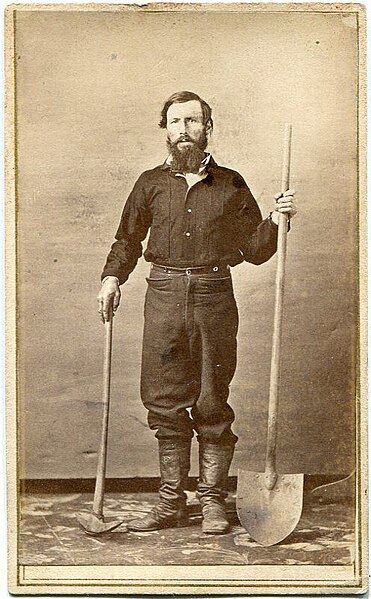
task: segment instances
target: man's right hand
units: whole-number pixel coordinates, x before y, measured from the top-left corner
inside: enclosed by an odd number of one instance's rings
[[[97,297],[97,299],[99,306],[98,311],[100,314],[103,323],[109,320],[111,310],[116,311],[119,305],[121,296],[118,279],[113,276],[109,276],[105,278],[100,291]]]

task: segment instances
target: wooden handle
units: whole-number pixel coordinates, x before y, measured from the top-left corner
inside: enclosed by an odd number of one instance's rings
[[[106,469],[108,430],[110,395],[111,369],[112,343],[113,321],[112,310],[109,315],[109,319],[105,323],[105,339],[104,348],[103,371],[103,386],[102,401],[103,409],[101,439],[98,454],[97,472],[93,505],[93,512],[98,518],[103,519],[103,511],[104,489]]]
[[[265,470],[267,477],[267,483],[269,488],[273,488],[277,478],[276,467],[276,452],[278,405],[279,401],[278,392],[280,372],[280,355],[282,332],[283,302],[287,239],[287,225],[288,219],[287,215],[279,212],[277,251],[276,291],[275,298],[274,319],[272,345],[268,415],[268,425],[267,446]],[[283,193],[289,189],[290,169],[292,126],[286,123],[285,130],[283,152],[281,192]]]
[[[291,152],[292,128],[292,124],[286,124],[285,127],[284,139],[283,154],[282,170],[281,185],[281,193],[288,191],[290,184],[290,174]]]

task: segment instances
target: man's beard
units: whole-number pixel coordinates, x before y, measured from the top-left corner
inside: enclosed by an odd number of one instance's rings
[[[201,163],[205,156],[204,151],[207,146],[208,140],[205,132],[203,132],[201,138],[196,142],[191,139],[187,136],[183,136],[175,142],[171,143],[168,137],[167,142],[167,147],[172,157],[171,170],[175,172],[190,173],[198,173]],[[185,141],[189,141],[193,145],[188,145],[184,147],[178,145],[180,140]]]

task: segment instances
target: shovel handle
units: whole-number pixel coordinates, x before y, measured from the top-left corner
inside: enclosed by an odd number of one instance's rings
[[[280,356],[282,333],[283,301],[284,291],[286,257],[287,241],[287,225],[288,219],[287,215],[279,212],[278,227],[277,254],[277,263],[275,297],[274,319],[272,345],[269,397],[268,416],[268,424],[267,447],[265,469],[267,476],[267,483],[272,489],[277,479],[276,466],[277,422],[279,397],[278,392],[280,372]],[[291,148],[292,128],[291,124],[286,124],[284,138],[282,170],[281,191],[283,193],[289,189]]]
[[[97,471],[93,505],[93,512],[98,518],[103,519],[104,482],[105,484],[107,449],[108,429],[110,394],[111,370],[112,342],[113,322],[113,316],[112,309],[110,309],[108,320],[104,322],[105,330],[104,355],[103,364],[103,388],[102,399],[103,411],[101,437],[98,455]]]

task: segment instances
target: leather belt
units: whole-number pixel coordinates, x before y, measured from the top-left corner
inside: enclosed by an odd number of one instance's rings
[[[230,267],[226,265],[219,265],[197,266],[183,267],[185,268],[162,265],[152,263],[151,268],[157,269],[168,274],[176,274],[195,275],[210,274],[226,276],[230,275]]]

